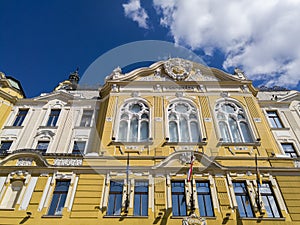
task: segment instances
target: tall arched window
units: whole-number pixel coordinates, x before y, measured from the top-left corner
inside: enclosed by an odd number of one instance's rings
[[[196,108],[194,106],[187,102],[183,101],[177,101],[179,102],[172,103],[169,105],[168,110],[168,118],[169,134],[169,138],[170,142],[200,142],[201,138],[199,127],[199,122]]]
[[[215,110],[221,137],[223,142],[242,142],[246,143],[253,142],[253,137],[249,127],[249,123],[246,116],[244,109],[236,104],[232,102],[222,102],[217,104]]]
[[[148,106],[144,103],[140,101],[135,101],[133,102],[125,103],[122,107],[120,113],[119,128],[118,137],[118,141],[131,142],[141,142],[148,141],[149,139],[149,110]]]

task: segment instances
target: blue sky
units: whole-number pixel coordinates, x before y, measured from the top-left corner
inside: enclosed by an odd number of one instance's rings
[[[27,1],[11,0],[0,0],[0,71],[21,81],[27,97],[37,96],[42,92],[50,92],[61,81],[68,78],[69,73],[80,67],[79,74],[84,74],[85,70],[101,55],[119,46],[136,41],[149,40],[158,40],[172,42],[188,48],[201,57],[208,65],[232,72],[233,67],[241,67],[249,77],[256,80],[254,84],[261,83],[270,85],[279,84],[291,88],[300,90],[299,79],[297,72],[300,59],[300,45],[297,38],[300,33],[298,28],[290,21],[296,21],[300,7],[297,1],[287,0],[285,4],[270,0],[274,4],[258,5],[259,0],[255,0],[245,8],[245,0],[238,3],[222,4],[222,0],[192,0],[188,1],[152,0],[127,0],[123,1],[95,0],[82,1],[76,0]],[[108,74],[96,74],[94,83],[103,83],[105,78]],[[224,18],[218,18],[222,9]],[[277,23],[275,18],[280,18]]]

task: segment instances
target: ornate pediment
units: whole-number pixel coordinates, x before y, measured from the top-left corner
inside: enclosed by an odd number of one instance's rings
[[[169,76],[175,80],[185,80],[190,74],[193,67],[193,66],[192,62],[179,58],[171,58],[164,63],[164,67],[165,71]]]

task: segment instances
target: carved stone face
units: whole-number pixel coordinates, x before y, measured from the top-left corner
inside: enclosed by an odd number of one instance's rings
[[[189,75],[192,68],[192,63],[183,59],[177,58],[172,58],[165,62],[164,67],[165,70],[170,77],[176,80],[182,80],[186,79]]]

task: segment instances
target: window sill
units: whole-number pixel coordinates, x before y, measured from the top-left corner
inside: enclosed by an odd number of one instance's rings
[[[43,215],[42,218],[62,218],[62,215]]]
[[[290,128],[288,127],[281,127],[283,128],[275,127],[271,127],[271,130],[290,130]]]
[[[6,208],[0,207],[0,210],[3,211],[14,211],[16,209],[14,208]]]
[[[185,216],[172,216],[169,218],[174,219],[183,219],[189,216],[187,215]],[[204,218],[210,220],[215,220],[218,219],[214,216],[212,217],[208,217],[202,216],[204,217],[199,216],[202,218]]]
[[[224,146],[228,147],[233,146],[242,146],[240,147],[245,146],[260,146],[261,144],[261,143],[257,141],[258,142],[219,142],[218,145],[220,146]]]
[[[167,141],[163,143],[163,146],[202,146],[207,145],[207,142],[173,142]]]
[[[4,126],[3,129],[21,129],[25,126]]]
[[[38,130],[39,129],[56,129],[59,127],[57,126],[39,126]]]
[[[105,218],[124,218],[122,217],[131,218],[148,218],[148,216],[141,216],[127,215],[123,214],[125,215],[106,215],[102,217]]]
[[[131,146],[145,146],[152,145],[153,143],[153,141],[137,142],[130,142],[122,141],[124,142],[120,141],[111,141],[109,145],[116,145],[121,146],[119,145],[124,146],[128,145]]]
[[[264,220],[268,221],[266,220],[273,221],[285,221],[285,218],[281,217],[280,218],[266,217],[250,217],[252,218],[248,217],[241,217],[238,219],[243,220],[255,220],[253,221],[257,220],[256,221]]]

